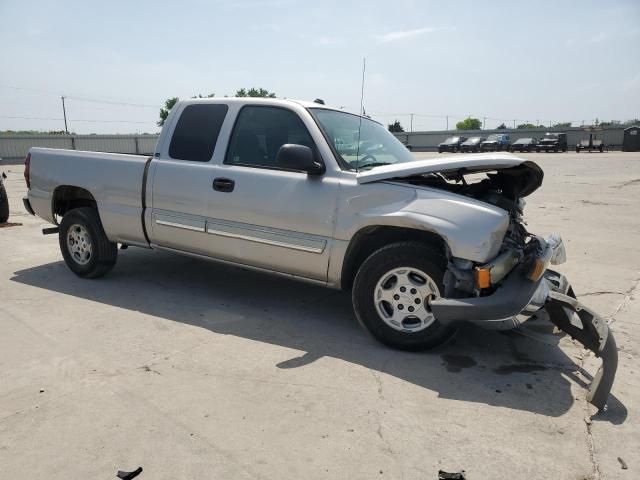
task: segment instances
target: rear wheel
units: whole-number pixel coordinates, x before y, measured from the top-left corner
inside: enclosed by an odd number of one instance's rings
[[[103,276],[113,268],[117,259],[117,243],[110,242],[105,233],[100,220],[98,212],[95,208],[87,207],[72,209],[65,214],[60,225],[59,238],[60,248],[67,266],[77,275],[84,278],[95,278]]]
[[[0,223],[6,223],[9,217],[9,207],[8,198],[3,182],[2,178],[0,176]]]
[[[434,317],[429,305],[431,300],[442,295],[444,290],[443,281],[445,260],[437,250],[427,245],[413,242],[400,242],[383,247],[366,259],[359,269],[354,282],[352,297],[355,313],[359,321],[373,336],[386,345],[403,350],[422,350],[434,347],[448,340],[455,332],[454,328],[442,324]]]

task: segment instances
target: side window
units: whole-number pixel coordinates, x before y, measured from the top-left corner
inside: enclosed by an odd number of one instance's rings
[[[183,110],[173,133],[169,149],[169,156],[174,159],[208,162],[212,157],[222,124],[228,109],[228,105],[220,104],[193,104],[188,106]]]
[[[286,143],[304,145],[314,149],[314,144],[308,131],[296,113],[282,108],[261,106],[246,106],[241,109],[232,134],[224,164],[258,166],[272,168],[279,168],[276,157],[280,147]]]

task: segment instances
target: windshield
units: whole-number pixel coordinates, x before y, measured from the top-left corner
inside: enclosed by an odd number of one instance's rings
[[[547,133],[544,135],[544,139],[557,139],[558,137],[558,135],[557,134]]]
[[[520,138],[522,139],[518,139],[515,143],[530,143],[532,142],[532,138]]]
[[[472,137],[465,142],[463,143],[472,144],[479,143],[481,139],[481,137]]]
[[[369,119],[352,114],[328,109],[310,108],[311,112],[317,120],[324,133],[333,146],[346,167],[351,170],[361,170],[383,165],[407,162],[416,160],[403,144],[382,125]]]
[[[495,134],[493,134],[488,136],[487,141],[497,141],[499,138],[499,136]]]
[[[447,144],[454,144],[459,142],[460,137],[449,137],[442,143]]]

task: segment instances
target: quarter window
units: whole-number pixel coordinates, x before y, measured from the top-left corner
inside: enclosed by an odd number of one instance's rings
[[[295,144],[304,145],[314,149],[314,144],[308,131],[297,114],[289,110],[277,107],[255,106],[245,106],[240,112],[231,138],[224,164],[255,166],[270,168],[281,168],[277,161],[277,152],[283,144]]]
[[[208,162],[212,157],[222,124],[228,109],[228,105],[220,104],[193,104],[187,106],[182,112],[173,134],[169,149],[169,156],[174,159]]]

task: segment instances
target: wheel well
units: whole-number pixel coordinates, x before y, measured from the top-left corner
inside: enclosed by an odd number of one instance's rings
[[[80,187],[64,185],[56,188],[53,195],[52,206],[53,213],[54,215],[62,216],[71,209],[82,207],[97,207],[97,202],[91,193],[85,189]]]
[[[352,239],[348,247],[343,264],[341,278],[341,287],[346,290],[350,289],[356,274],[360,266],[372,253],[386,245],[402,241],[414,241],[432,246],[442,252],[443,257],[447,257],[447,248],[446,243],[442,237],[435,233],[421,230],[400,227],[378,226],[366,227],[356,233]]]

